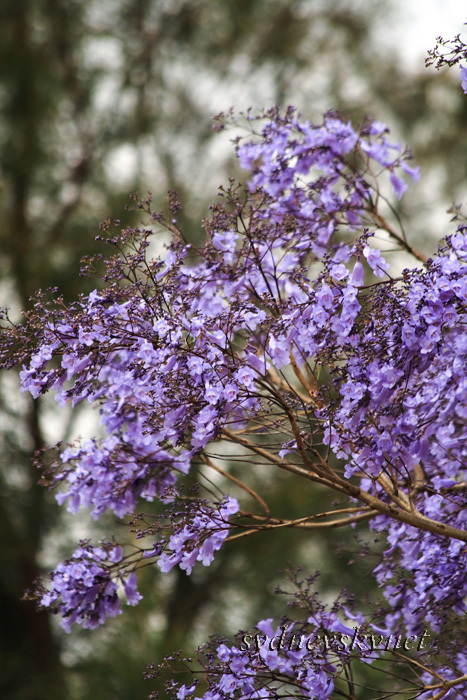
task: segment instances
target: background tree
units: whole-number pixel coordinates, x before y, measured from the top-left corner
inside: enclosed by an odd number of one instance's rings
[[[221,171],[231,154],[213,145],[211,115],[233,103],[240,106],[296,103],[313,117],[333,105],[360,119],[366,111],[397,124],[402,138],[413,144],[422,165],[442,150],[456,149],[444,177],[447,191],[464,180],[465,156],[457,132],[465,107],[446,81],[434,129],[426,123],[427,106],[441,89],[427,74],[410,78],[394,59],[376,52],[371,30],[373,18],[381,16],[381,3],[349,8],[345,3],[285,2],[117,2],[108,7],[99,2],[52,2],[24,0],[4,3],[0,13],[4,36],[0,49],[1,149],[1,272],[6,303],[16,309],[29,307],[29,297],[39,287],[58,286],[68,300],[87,284],[74,275],[81,255],[91,250],[98,222],[118,213],[124,222],[135,220],[123,211],[128,190],[177,188],[186,206],[179,218],[194,240],[200,233],[198,220],[207,210],[203,190],[222,181]],[[41,686],[48,697],[64,695],[62,659],[75,668],[74,675],[66,670],[68,692],[77,697],[93,694],[79,670],[92,677],[81,642],[70,645],[61,660],[47,621],[18,599],[39,572],[37,557],[46,537],[53,541],[58,516],[51,497],[34,486],[38,475],[30,457],[46,441],[67,435],[73,427],[57,424],[52,408],[38,400],[12,400],[14,380],[2,379],[2,511],[1,544],[6,564],[1,570],[2,620],[0,627],[2,695],[9,698],[38,698]],[[207,615],[206,579],[195,583],[181,576],[174,578],[168,617],[178,640],[185,634],[186,623]],[[151,631],[142,614],[137,628],[147,630],[147,645],[164,644],[165,618],[157,618]],[[124,697],[133,692],[120,677],[110,691],[103,680],[98,691]],[[264,587],[259,573],[268,569],[260,558],[260,568],[251,572],[251,590]],[[126,650],[117,668],[133,668],[130,650]],[[211,579],[213,595],[226,585],[218,576]],[[135,643],[133,657],[139,675],[140,653]],[[269,571],[278,567],[268,551]],[[398,87],[389,94],[382,86],[388,83]],[[238,569],[245,559],[239,544]],[[414,209],[428,206],[423,199],[415,203]],[[352,80],[359,86],[355,92],[347,88]],[[147,587],[154,590],[155,582],[148,576]],[[198,188],[190,175],[196,169],[197,175]],[[126,177],[122,176],[121,162],[126,163]],[[274,604],[255,601],[264,609]],[[188,601],[188,608],[180,608],[180,600]],[[32,666],[27,677],[20,669]],[[210,604],[213,616],[220,609]]]

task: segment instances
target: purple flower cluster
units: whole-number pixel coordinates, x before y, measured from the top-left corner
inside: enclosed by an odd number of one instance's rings
[[[328,440],[332,447],[347,459],[347,476],[363,471],[368,476],[377,476],[389,459],[396,468],[406,473],[422,462],[437,488],[449,485],[449,480],[458,477],[464,449],[462,434],[466,414],[464,369],[467,338],[461,320],[466,297],[467,253],[467,238],[461,226],[426,271],[406,271],[402,284],[386,286],[373,295],[371,301],[378,313],[369,312],[362,318],[357,339],[352,342],[352,355],[347,362],[339,388],[342,400],[333,414],[332,428],[328,432]],[[371,342],[372,352],[367,351]]]
[[[49,481],[60,488],[57,498],[73,512],[86,506],[96,519],[108,508],[120,517],[133,513],[139,501],[158,499],[167,507],[168,526],[154,548],[137,552],[134,559],[122,561],[119,547],[83,545],[53,572],[51,591],[42,595],[42,605],[61,611],[66,629],[75,621],[92,628],[120,611],[116,580],[122,581],[129,604],[138,602],[134,569],[154,558],[164,574],[177,565],[189,575],[197,561],[208,567],[233,527],[242,527],[247,534],[261,528],[353,525],[368,518],[373,529],[386,534],[386,548],[375,574],[386,598],[385,633],[419,634],[428,627],[451,641],[444,646],[454,660],[454,647],[465,642],[459,620],[464,613],[467,590],[466,518],[467,326],[467,227],[460,226],[427,262],[379,212],[375,203],[379,175],[384,173],[398,198],[407,187],[400,171],[416,180],[419,172],[408,164],[409,153],[390,141],[385,125],[369,121],[358,131],[336,114],[326,114],[322,125],[312,126],[290,110],[283,116],[275,109],[267,114],[260,136],[236,145],[241,166],[252,170],[248,191],[232,186],[213,209],[203,246],[195,249],[185,241],[173,218],[167,227],[174,234],[163,261],[146,256],[152,230],[126,229],[109,242],[126,246],[124,253],[108,260],[102,287],[70,306],[38,300],[26,326],[10,329],[2,363],[12,365],[12,351],[23,364],[22,387],[35,397],[52,390],[61,406],[86,400],[99,408],[105,438],[67,447],[50,470]],[[352,660],[346,650],[328,649],[310,659],[307,649],[286,651],[262,647],[255,657],[238,647],[223,645],[207,664],[211,678],[205,699],[279,697],[284,686],[303,696],[325,700],[333,693],[334,681]],[[243,509],[232,495],[216,501],[184,496],[181,507],[176,496],[192,466],[214,469],[223,488],[233,483],[267,511],[260,494],[214,463],[226,443],[236,448],[235,459],[267,463],[347,497],[346,518],[328,522],[329,511],[289,522]],[[386,253],[375,245],[375,234],[382,230],[401,249],[415,256],[419,265],[392,279]],[[343,618],[363,624],[363,617],[338,608],[325,619],[308,612],[307,626],[348,634]],[[164,222],[147,201],[141,205],[158,225]],[[178,687],[178,700],[195,692],[195,685]],[[274,633],[269,620],[257,625],[269,638]],[[451,676],[466,666],[462,652]],[[161,531],[155,526],[141,536]]]
[[[175,291],[163,293],[164,303],[173,305],[173,315],[156,313],[153,305],[135,297],[130,301],[108,305],[104,296],[94,293],[70,313],[73,318],[49,321],[43,333],[43,341],[21,373],[23,387],[36,396],[50,389],[55,390],[60,405],[85,399],[100,406],[101,421],[109,435],[102,443],[92,440],[77,448],[66,449],[62,455],[63,468],[55,481],[66,483],[67,489],[58,495],[59,502],[67,502],[70,511],[75,512],[82,506],[91,508],[96,519],[109,507],[120,517],[133,511],[138,497],[150,501],[165,494],[175,483],[177,474],[188,473],[192,456],[216,436],[227,417],[240,420],[256,402],[247,394],[257,371],[243,362],[240,367],[227,362],[224,352],[228,342],[217,313],[223,308],[220,294],[214,304],[214,285],[205,283],[206,302],[201,313],[198,308],[202,297],[198,289],[192,291],[194,272],[188,268],[177,273],[177,282],[185,287],[193,308],[189,315],[181,313],[181,299]],[[252,307],[245,310],[252,327],[265,315]],[[49,366],[53,354],[61,356],[60,368]]]
[[[379,656],[377,650],[364,642],[368,635],[359,634],[362,615],[354,616],[341,599],[330,609],[321,604],[311,606],[312,612],[308,618],[300,623],[286,620],[275,630],[272,619],[258,621],[256,634],[239,634],[237,644],[218,643],[214,648],[209,644],[202,648],[198,659],[204,669],[209,688],[203,695],[204,700],[219,700],[226,697],[241,698],[281,698],[287,691],[292,698],[297,696],[325,700],[332,695],[340,678],[345,675],[345,669],[355,652],[354,647],[360,649],[361,659],[369,664]],[[178,686],[176,696],[179,700],[194,693],[197,687],[195,683],[189,690],[185,685]],[[339,615],[343,613],[350,622],[358,624],[352,628],[342,623]],[[271,679],[266,686],[265,679]]]
[[[388,141],[388,128],[380,122],[369,122],[359,131],[333,113],[327,114],[322,125],[312,125],[306,121],[301,121],[290,108],[285,118],[281,118],[276,111],[270,112],[260,141],[241,144],[237,149],[240,165],[252,172],[250,188],[260,188],[270,199],[262,214],[279,224],[287,217],[294,216],[296,228],[295,235],[300,238],[294,248],[296,252],[309,247],[320,258],[327,252],[331,237],[343,224],[353,230],[360,226],[365,217],[374,186],[370,174],[375,167],[389,170],[391,186],[399,199],[407,188],[407,184],[397,171],[401,169],[415,180],[419,179],[419,170],[410,166],[407,161],[411,154],[402,151],[400,144],[394,144]],[[352,153],[358,154],[366,162],[366,173],[351,167],[346,157]]]
[[[333,675],[338,672],[337,666],[331,665],[326,653],[310,653],[305,644],[298,645],[292,650],[280,650],[277,643],[272,645],[271,640],[279,640],[282,632],[280,628],[273,630],[272,619],[258,622],[257,629],[265,636],[260,640],[258,653],[253,653],[242,645],[229,647],[222,643],[217,650],[217,658],[212,665],[217,667],[218,676],[207,692],[203,695],[204,700],[214,700],[221,697],[264,698],[279,697],[285,686],[300,692],[302,696],[324,700],[330,697],[334,689]],[[275,679],[266,689],[261,680],[266,676],[271,676]]]
[[[107,617],[114,617],[121,614],[120,601],[117,592],[119,587],[111,578],[111,572],[122,559],[122,547],[105,543],[98,547],[93,547],[87,542],[81,542],[71,558],[59,564],[50,575],[51,585],[49,590],[41,595],[40,605],[60,613],[62,617],[61,626],[69,633],[73,623],[77,622],[85,628],[93,629],[104,623]],[[136,574],[128,571],[126,580],[120,575],[128,605],[136,605],[142,598],[136,587]]]
[[[237,513],[239,509],[238,503],[234,498],[229,497],[216,508],[207,503],[199,503],[188,508],[184,518],[177,523],[174,517],[171,525],[172,531],[165,550],[158,559],[158,565],[163,574],[168,572],[176,565],[190,575],[197,560],[205,566],[209,566],[214,558],[214,552],[220,550],[229,531],[229,517]]]

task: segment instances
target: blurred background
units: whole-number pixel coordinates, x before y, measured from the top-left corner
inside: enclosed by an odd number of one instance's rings
[[[423,177],[398,206],[409,235],[428,253],[450,229],[449,205],[465,202],[467,172],[466,101],[460,88],[458,69],[441,73],[424,67],[424,57],[440,33],[449,38],[464,29],[458,1],[379,0],[2,0],[0,8],[0,305],[11,307],[15,319],[38,288],[58,287],[67,299],[90,289],[91,282],[78,276],[80,256],[104,249],[95,242],[99,222],[111,217],[138,224],[134,214],[125,211],[129,193],[153,191],[156,209],[164,207],[166,189],[178,190],[184,208],[180,219],[189,237],[201,237],[200,219],[207,216],[218,185],[239,174],[230,140],[235,132],[213,133],[212,117],[222,110],[294,105],[312,122],[330,107],[341,111],[357,122],[368,114],[388,124],[396,139],[411,147]],[[56,506],[53,495],[40,487],[31,455],[45,443],[67,440],[94,428],[95,418],[59,410],[52,401],[20,395],[18,378],[13,372],[0,378],[0,693],[1,700],[127,700],[147,697],[155,686],[141,677],[147,664],[180,647],[188,651],[213,632],[228,635],[263,618],[283,615],[285,602],[273,594],[280,566],[305,563],[309,570],[322,569],[322,589],[331,591],[364,578],[366,563],[356,563],[351,571],[333,552],[340,546],[353,550],[337,536],[260,535],[234,544],[208,569],[162,577],[150,568],[139,578],[144,602],[96,632],[77,630],[66,636],[50,615],[36,613],[34,604],[20,601],[24,591],[35,579],[71,553],[78,538],[91,537],[96,540],[119,527],[114,517],[94,524],[86,514],[73,519]],[[282,487],[280,480],[262,486],[277,513],[308,512],[314,495]]]

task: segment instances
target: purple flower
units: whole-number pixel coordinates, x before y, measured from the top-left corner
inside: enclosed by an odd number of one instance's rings
[[[215,232],[213,236],[213,243],[215,247],[219,250],[224,252],[233,253],[235,249],[235,243],[238,238],[238,236],[234,231],[230,230],[230,231],[219,232]]]
[[[392,169],[390,173],[390,181],[393,187],[395,193],[400,200],[404,193],[408,188],[408,186],[403,179],[396,175],[395,171]]]
[[[402,168],[407,174],[411,176],[414,182],[418,182],[420,178],[420,167],[418,166],[412,167],[408,165],[407,161],[403,160],[402,159],[401,166]]]
[[[111,580],[111,572],[121,560],[121,547],[105,543],[102,547],[94,548],[87,542],[83,542],[70,559],[58,565],[51,575],[51,586],[49,591],[41,597],[41,606],[57,608],[62,616],[61,626],[69,633],[73,623],[77,622],[84,627],[93,629],[104,623],[106,618],[121,614],[120,604],[117,592],[118,588],[115,582]],[[142,598],[136,589],[136,577],[133,572],[124,584],[124,588],[129,605],[136,605]]]
[[[357,261],[355,264],[352,274],[349,281],[349,284],[355,287],[359,287],[363,285],[364,281],[364,268],[361,262]]]
[[[467,94],[467,69],[465,66],[461,65],[460,66],[461,83],[463,91]]]
[[[198,684],[194,683],[192,685],[188,687],[185,685],[180,686],[180,687],[177,692],[177,699],[180,700],[185,700],[185,698],[195,692],[197,685]]]
[[[225,399],[230,402],[234,401],[237,397],[239,392],[237,385],[231,382],[230,382],[224,387],[223,394]]]
[[[326,309],[330,309],[334,302],[334,296],[330,287],[326,283],[322,283],[321,287],[317,290],[316,295],[316,300],[322,307]]]
[[[384,259],[381,254],[380,250],[370,248],[369,246],[365,246],[363,253],[369,265],[373,271],[375,275],[381,278],[385,278],[386,277],[385,273],[389,270],[389,265]]]
[[[248,388],[252,385],[256,375],[254,371],[250,367],[246,366],[242,366],[235,374],[235,378],[238,383]]]
[[[212,386],[208,381],[205,386],[205,397],[208,403],[215,405],[220,399],[223,393],[222,388],[217,386]]]
[[[124,585],[124,590],[127,600],[128,605],[134,606],[137,605],[142,598],[141,594],[137,590],[137,579],[136,575],[133,571],[129,577],[127,582]]]
[[[334,280],[340,281],[346,278],[349,274],[347,269],[343,263],[336,265],[332,265],[330,269],[330,273]]]

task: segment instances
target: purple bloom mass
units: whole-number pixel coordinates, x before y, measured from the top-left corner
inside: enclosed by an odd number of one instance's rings
[[[109,509],[120,519],[158,499],[157,517],[136,528],[132,546],[84,542],[36,591],[41,606],[59,613],[66,631],[74,622],[92,628],[121,613],[121,599],[132,607],[142,600],[137,588],[137,570],[154,562],[164,574],[177,566],[189,576],[195,567],[209,566],[237,531],[244,537],[265,528],[273,538],[275,527],[319,529],[349,527],[362,531],[359,542],[380,537],[374,572],[384,600],[359,612],[344,593],[328,608],[299,581],[296,597],[302,614],[274,629],[271,619],[257,623],[257,630],[231,643],[211,643],[198,652],[206,682],[171,683],[171,696],[183,700],[201,692],[205,700],[354,697],[352,670],[356,663],[372,664],[372,685],[377,682],[379,657],[398,665],[390,677],[391,693],[420,698],[464,697],[466,693],[467,505],[467,227],[460,225],[427,261],[377,208],[377,201],[402,196],[419,169],[409,165],[410,154],[392,141],[384,123],[367,121],[357,129],[338,114],[327,113],[322,123],[314,126],[290,109],[283,115],[275,108],[256,120],[254,135],[236,141],[240,166],[250,171],[247,189],[232,186],[212,209],[203,244],[194,249],[171,219],[168,225],[147,199],[139,204],[157,228],[166,226],[173,235],[163,259],[146,257],[152,227],[123,230],[109,240],[125,253],[109,259],[99,289],[69,305],[39,296],[24,325],[4,327],[3,366],[21,365],[22,388],[34,397],[53,391],[60,406],[87,401],[99,410],[105,437],[56,449],[48,461],[48,482],[57,488],[57,500],[74,513],[86,507],[96,519]],[[280,470],[320,497],[309,501],[317,509],[301,517],[272,514],[256,489],[255,470],[261,464]],[[398,248],[413,257],[413,265],[396,278],[391,273],[391,251]],[[189,488],[192,471],[208,486],[204,494]],[[382,673],[381,697],[387,697],[389,679]],[[461,66],[462,85],[467,92],[467,69]],[[422,644],[429,637],[436,640],[431,649]],[[386,182],[393,190],[379,198]]]

